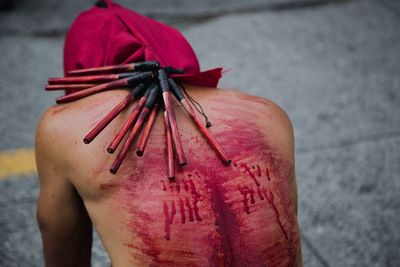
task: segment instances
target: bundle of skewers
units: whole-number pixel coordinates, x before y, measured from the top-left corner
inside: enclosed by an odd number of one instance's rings
[[[221,147],[207,129],[210,125],[208,121],[205,126],[197,116],[192,102],[188,100],[182,86],[169,76],[173,74],[183,74],[182,70],[169,67],[161,68],[157,61],[147,61],[134,63],[82,69],[70,71],[68,77],[49,78],[46,90],[72,90],[74,92],[55,99],[58,104],[66,103],[108,90],[125,88],[131,92],[103,118],[96,125],[83,139],[84,144],[90,144],[110,123],[115,118],[126,108],[137,100],[136,105],[126,121],[107,148],[107,152],[111,154],[115,152],[127,134],[128,135],[110,169],[111,174],[116,174],[132,145],[140,133],[142,133],[136,146],[136,156],[143,156],[150,133],[158,113],[162,108],[164,121],[168,178],[175,179],[175,158],[179,165],[183,166],[187,164],[181,141],[173,105],[173,96],[180,103],[195,125],[224,164],[229,165],[230,161]]]

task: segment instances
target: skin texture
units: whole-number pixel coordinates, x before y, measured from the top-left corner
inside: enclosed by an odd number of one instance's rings
[[[185,167],[176,166],[176,182],[168,182],[163,117],[161,111],[157,116],[143,157],[136,156],[136,144],[132,146],[117,174],[112,176],[108,171],[121,145],[113,155],[106,153],[106,148],[129,115],[133,106],[125,110],[89,145],[83,144],[82,139],[96,124],[106,114],[128,94],[122,90],[100,93],[72,103],[51,107],[43,116],[38,126],[36,144],[36,154],[41,186],[37,216],[43,239],[44,255],[47,266],[89,266],[92,225],[98,231],[114,266],[301,266],[300,234],[296,213],[297,201],[293,149],[293,136],[291,124],[285,113],[271,101],[235,91],[191,87],[187,86],[188,91],[203,107],[213,125],[209,129],[232,161],[231,166],[225,166],[203,138],[178,102],[173,102],[185,155],[188,163]]]

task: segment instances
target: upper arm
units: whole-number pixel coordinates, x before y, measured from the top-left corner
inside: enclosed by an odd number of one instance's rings
[[[64,148],[61,142],[62,139],[60,125],[51,117],[51,110],[45,113],[39,123],[36,134],[36,142],[35,146],[37,167],[40,180],[40,191],[37,209],[37,218],[40,230],[42,234],[44,255],[47,266],[77,266],[78,264],[87,265],[87,255],[84,257],[82,253],[90,255],[91,233],[91,224],[81,199],[73,186],[66,176],[67,167],[62,157]],[[78,262],[86,258],[86,263]],[[85,249],[81,249],[83,245]]]

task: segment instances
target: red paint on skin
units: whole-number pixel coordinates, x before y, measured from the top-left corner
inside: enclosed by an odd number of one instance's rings
[[[253,173],[252,173],[250,168],[246,163],[242,162],[240,163],[240,167],[244,169],[250,176],[254,181],[257,186],[260,186],[260,183],[259,182]]]
[[[184,203],[182,199],[180,197],[179,200],[179,205],[181,217],[181,223],[184,224],[185,224],[186,220],[185,212]]]

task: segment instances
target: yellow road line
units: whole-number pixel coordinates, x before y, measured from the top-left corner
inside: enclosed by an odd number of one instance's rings
[[[34,150],[30,148],[20,148],[22,149],[10,150],[6,150],[0,151],[0,180],[3,180],[11,176],[21,176],[33,174],[36,172],[36,168]]]

